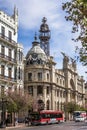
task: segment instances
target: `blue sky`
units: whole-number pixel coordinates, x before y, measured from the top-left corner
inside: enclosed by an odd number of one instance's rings
[[[56,67],[60,69],[61,67],[62,69],[62,61],[63,57],[61,54],[61,52],[63,52],[67,54],[69,56],[73,58],[74,58],[75,54],[75,45],[76,47],[77,43],[75,43],[71,40],[72,38],[77,36],[77,34],[73,34],[71,33],[72,27],[72,23],[66,21],[64,17],[66,15],[64,11],[62,11],[62,3],[63,3],[69,0],[0,0],[0,9],[10,15],[14,14],[13,13],[13,11],[15,4],[18,9],[19,19],[19,23],[18,42],[23,44],[24,48],[24,55],[26,55],[26,53],[31,47],[34,39],[35,31],[39,36],[39,32],[40,26],[42,22],[42,18],[45,16],[47,19],[47,24],[48,24],[51,31],[50,48],[50,52],[53,57],[54,55],[54,59],[57,63],[57,65]],[[87,74],[85,74],[86,68],[81,65],[81,63],[77,62],[77,70],[80,76],[83,75],[87,81]],[[80,43],[77,44],[80,46]]]

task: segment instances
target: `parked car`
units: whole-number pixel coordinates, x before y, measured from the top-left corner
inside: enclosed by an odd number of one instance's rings
[[[75,118],[75,122],[85,121],[85,118],[82,116],[76,116]]]

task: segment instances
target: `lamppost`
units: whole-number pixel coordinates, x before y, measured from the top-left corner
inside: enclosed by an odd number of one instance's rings
[[[5,128],[6,126],[6,105],[7,101],[3,98],[2,97],[0,101],[1,107],[1,112],[2,110],[1,115],[1,119],[0,128]]]

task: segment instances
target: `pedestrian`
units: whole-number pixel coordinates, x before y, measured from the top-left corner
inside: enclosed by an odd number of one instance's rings
[[[18,120],[19,119],[15,118],[15,125],[18,125]]]
[[[25,117],[25,125],[29,123],[28,117]]]

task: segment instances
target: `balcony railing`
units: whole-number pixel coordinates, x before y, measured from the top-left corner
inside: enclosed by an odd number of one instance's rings
[[[0,54],[0,58],[2,58],[10,62],[17,63],[16,59],[14,59],[8,56],[1,53]]]
[[[16,82],[17,80],[15,78],[11,78],[11,77],[0,74],[0,80],[3,80],[8,82],[8,81],[12,82]]]
[[[11,44],[16,46],[17,44],[15,41],[10,38],[6,36],[1,33],[0,34],[0,38],[1,38],[11,43]]]

